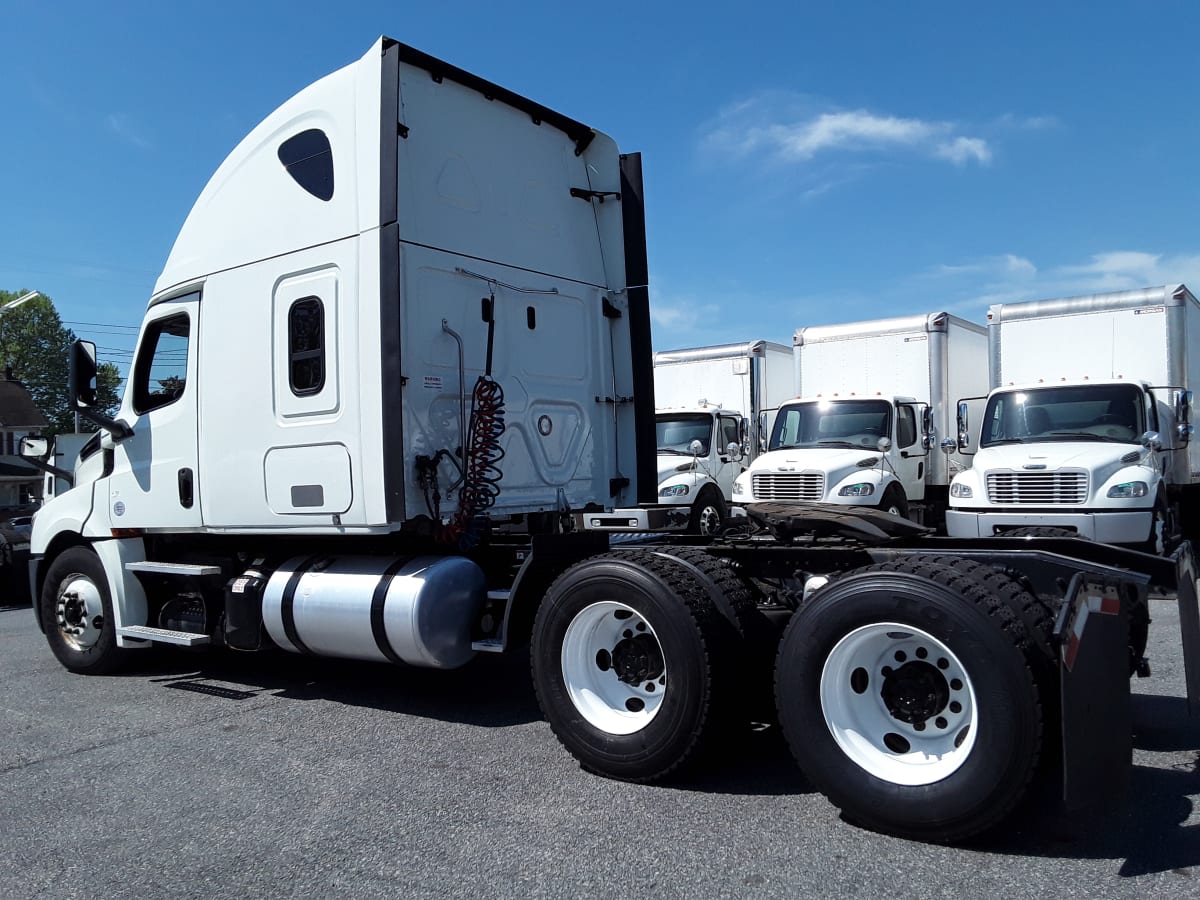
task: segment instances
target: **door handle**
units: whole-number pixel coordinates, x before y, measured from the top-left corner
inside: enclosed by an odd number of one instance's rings
[[[185,508],[191,508],[194,502],[193,473],[190,468],[183,468],[178,471],[178,481],[179,503]]]

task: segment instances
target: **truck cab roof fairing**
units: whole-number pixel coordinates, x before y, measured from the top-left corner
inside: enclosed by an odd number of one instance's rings
[[[357,234],[379,226],[379,108],[381,92],[381,56],[385,39],[379,39],[361,59],[314,82],[278,107],[240,142],[217,169],[189,212],[155,287],[156,295],[191,279]],[[281,159],[281,147],[308,131],[319,131],[330,147],[333,162],[332,191],[327,200],[312,192],[295,178],[294,166],[305,164],[293,154]],[[372,115],[362,115],[364,109],[376,110]]]

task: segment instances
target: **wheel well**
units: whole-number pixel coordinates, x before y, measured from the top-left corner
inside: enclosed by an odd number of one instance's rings
[[[46,574],[50,566],[58,556],[71,547],[78,546],[87,546],[88,542],[79,535],[72,532],[64,532],[54,537],[43,555],[35,561],[31,582],[31,589],[32,593],[31,602],[38,627],[41,632],[45,634],[45,625],[42,620],[41,605],[40,599]]]

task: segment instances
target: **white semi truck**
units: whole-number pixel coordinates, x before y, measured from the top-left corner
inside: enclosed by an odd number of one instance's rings
[[[960,449],[977,448],[970,469],[954,477],[946,523],[951,537],[975,537],[1009,533],[1073,534],[1106,543],[1138,546],[1159,553],[1177,534],[1180,507],[1190,506],[1200,474],[1200,443],[1193,441],[1190,417],[1191,391],[1200,381],[1200,304],[1184,284],[1121,292],[991,306],[988,317],[991,388],[978,423],[970,422],[966,403],[959,420]]]
[[[889,516],[758,504],[739,533],[610,549],[607,531],[656,507],[653,385],[640,162],[594,129],[391,39],[381,39],[361,59],[305,88],[251,131],[218,169],[189,214],[150,299],[118,417],[95,412],[95,345],[73,346],[72,405],[102,427],[98,450],[76,468],[76,487],[48,501],[33,523],[30,571],[38,623],[60,663],[75,673],[106,674],[151,644],[210,645],[451,669],[482,654],[530,647],[535,693],[555,735],[588,770],[640,783],[667,777],[737,741],[770,703],[807,777],[858,822],[909,837],[950,841],[998,824],[1018,803],[1047,745],[1065,765],[1067,802],[1109,793],[1129,767],[1128,619],[1144,612],[1151,583],[1180,591],[1186,658],[1200,653],[1200,628],[1189,543],[1171,561],[1073,539],[1043,553],[1038,542],[929,542],[922,527]]]
[[[769,452],[759,457],[736,482],[733,499],[740,504],[767,501],[803,501],[850,506],[870,506],[936,525],[945,506],[951,476],[964,465],[962,456],[941,453],[938,438],[953,433],[957,398],[986,388],[986,329],[944,312],[798,329],[793,338],[794,380],[798,397],[779,409],[768,443]]]
[[[792,395],[792,351],[784,345],[759,339],[753,342],[656,352],[654,356],[654,380],[659,503],[676,513],[671,524],[699,534],[714,534],[726,519],[735,479],[765,446],[777,407]]]

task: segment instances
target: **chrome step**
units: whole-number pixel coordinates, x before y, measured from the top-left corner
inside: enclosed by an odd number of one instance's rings
[[[195,646],[209,644],[211,640],[209,635],[165,629],[147,626],[125,626],[117,629],[116,633],[120,636],[134,639],[186,646]]]
[[[125,565],[126,571],[189,576],[219,575],[221,570],[220,566],[147,561],[127,562]]]

